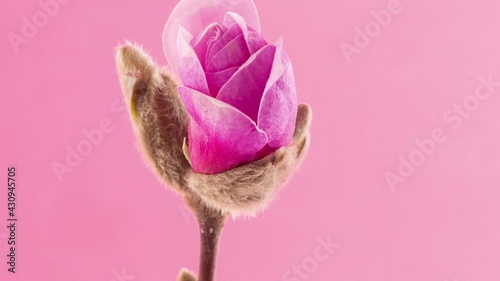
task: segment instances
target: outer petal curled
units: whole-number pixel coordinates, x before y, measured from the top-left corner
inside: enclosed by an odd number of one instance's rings
[[[253,121],[232,106],[192,89],[184,87],[179,87],[179,92],[188,112],[192,117],[189,130],[189,150],[192,166],[194,171],[201,174],[213,174],[222,172],[240,165],[253,161],[258,151],[264,147],[268,140],[266,133],[259,129]]]
[[[276,44],[276,51],[270,76],[267,82],[261,102],[257,122],[258,126],[268,134],[269,140],[268,145],[274,148],[278,148],[282,146],[288,145],[293,135],[295,126],[297,102],[296,91],[293,69],[291,62],[289,58],[283,49],[281,37]]]
[[[163,33],[163,50],[171,67],[176,73],[178,70],[178,65],[176,45],[176,40],[179,26],[183,26],[192,34],[198,34],[204,30],[208,25],[214,22],[222,23],[225,15],[229,11],[235,12],[243,17],[250,26],[258,32],[260,32],[260,25],[257,10],[252,0],[181,0],[173,10],[165,26]]]
[[[197,90],[208,95],[210,94],[205,75],[203,68],[194,49],[190,44],[190,42],[192,39],[192,35],[187,31],[181,27],[178,34],[177,43],[177,47],[179,59],[179,75],[184,85],[184,86],[192,88]]]

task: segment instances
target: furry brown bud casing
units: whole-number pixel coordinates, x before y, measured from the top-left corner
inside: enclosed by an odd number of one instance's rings
[[[184,192],[186,186],[184,178],[190,166],[182,151],[183,140],[187,134],[188,115],[177,92],[177,85],[165,71],[161,70],[141,48],[130,44],[126,45],[117,48],[116,56],[117,68],[122,88],[131,116],[133,126],[144,155],[162,181],[177,191]]]

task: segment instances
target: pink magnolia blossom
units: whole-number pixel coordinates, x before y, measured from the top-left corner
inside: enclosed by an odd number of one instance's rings
[[[284,50],[281,37],[275,44],[268,44],[260,34],[259,18],[253,1],[249,0],[181,0],[170,16],[163,33],[164,50],[171,68],[180,79],[182,85],[178,89],[183,102],[191,117],[188,133],[188,144],[191,164],[194,171],[201,174],[216,174],[259,159],[290,143],[294,132],[297,113],[297,102],[294,76],[291,62]]]

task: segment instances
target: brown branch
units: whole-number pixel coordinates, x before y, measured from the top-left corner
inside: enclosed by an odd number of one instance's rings
[[[214,281],[218,243],[221,233],[227,217],[227,213],[224,213],[219,210],[216,210],[205,205],[201,200],[187,197],[186,200],[189,206],[193,209],[199,225],[200,235],[200,251],[199,270],[198,281]]]
[[[199,221],[200,233],[200,250],[199,273],[198,281],[213,281],[215,272],[217,251],[219,238],[223,228],[225,221],[225,216],[220,213],[213,217],[207,218],[203,221]]]

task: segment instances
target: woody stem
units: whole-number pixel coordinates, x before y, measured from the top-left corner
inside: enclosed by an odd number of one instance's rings
[[[198,197],[193,194],[191,194],[185,197],[186,203],[190,206],[196,217],[199,225],[200,235],[200,247],[199,268],[198,281],[214,281],[218,243],[223,227],[227,218],[228,214],[219,210],[209,207]]]
[[[200,233],[200,251],[199,272],[199,276],[198,281],[213,281],[215,272],[217,251],[219,238],[222,231],[223,226],[225,222],[225,216],[220,214],[220,217],[213,217],[199,221]]]

